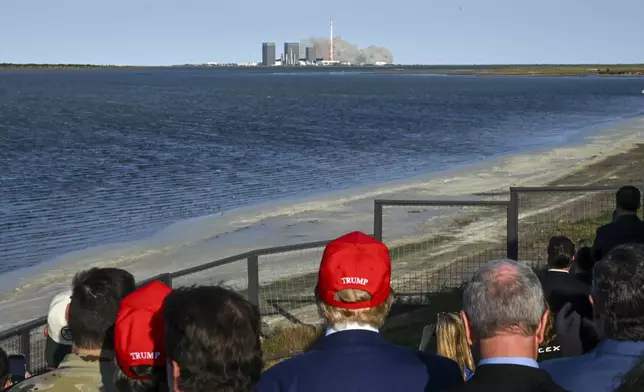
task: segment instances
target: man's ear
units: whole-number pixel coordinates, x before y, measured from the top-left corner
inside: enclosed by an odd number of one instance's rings
[[[69,324],[69,316],[70,308],[70,304],[67,304],[65,314],[65,319],[68,324]]]
[[[172,387],[174,392],[180,391],[178,382],[180,375],[180,370],[179,366],[176,361],[172,360],[173,380],[174,384]]]
[[[546,309],[542,317],[539,325],[536,332],[537,344],[542,344],[545,339],[545,333],[550,313],[549,309]]]
[[[473,335],[469,321],[469,320],[466,314],[463,310],[460,310],[460,315],[464,325],[465,333],[467,341],[470,346],[473,345],[474,339],[473,340]]]
[[[588,299],[589,299],[590,304],[594,307],[595,306],[594,301],[592,295],[589,295]]]

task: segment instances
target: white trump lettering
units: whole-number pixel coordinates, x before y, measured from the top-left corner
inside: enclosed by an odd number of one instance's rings
[[[160,352],[133,352],[131,353],[130,353],[132,360],[152,359],[156,359],[160,356]]]
[[[352,284],[367,285],[368,281],[369,280],[365,278],[351,277],[343,277],[345,278],[341,278],[343,284]]]

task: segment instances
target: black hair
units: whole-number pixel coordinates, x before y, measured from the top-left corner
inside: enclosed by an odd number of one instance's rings
[[[630,212],[636,212],[641,206],[641,194],[638,188],[634,186],[624,186],[617,191],[616,196],[616,205],[619,209]]]
[[[263,365],[260,338],[261,320],[258,308],[233,291],[215,286],[194,286],[187,288],[179,288],[167,296],[164,303],[164,317],[166,325],[166,344],[168,359],[176,362],[180,373],[177,382],[182,392],[193,392],[209,390],[221,392],[250,392],[259,379]]]
[[[10,378],[11,376],[9,372],[8,356],[4,349],[0,348],[0,390],[4,390],[5,386]]]
[[[114,384],[117,392],[169,392],[166,375],[166,370],[165,366],[136,366],[131,368],[132,372],[137,376],[149,378],[149,380],[143,380],[131,379],[118,368],[114,376]]]
[[[133,275],[123,269],[109,268],[94,268],[77,274],[73,280],[68,325],[72,332],[72,341],[74,346],[84,349],[113,349],[113,329],[121,299],[135,290],[135,283]]]
[[[625,244],[614,248],[600,261],[593,267],[593,289],[592,294],[595,306],[596,317],[600,320],[603,333],[606,338],[617,340],[644,341],[644,245],[638,244]]]
[[[592,255],[592,248],[588,246],[583,246],[578,249],[575,259],[575,263],[578,268],[580,272],[584,272],[586,273],[591,272],[594,266],[595,262]]]
[[[564,236],[554,236],[549,241],[547,250],[548,256],[548,267],[560,269],[569,267],[575,254],[575,245],[570,239]]]

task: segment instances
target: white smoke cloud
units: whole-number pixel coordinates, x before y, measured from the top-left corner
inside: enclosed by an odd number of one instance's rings
[[[374,64],[378,62],[393,63],[393,55],[387,48],[374,46],[373,45],[366,48],[360,48],[356,45],[343,40],[340,36],[334,39],[334,57],[335,61],[348,62],[352,64]],[[314,47],[316,52],[316,56],[325,60],[329,60],[329,53],[330,40],[327,38],[318,38],[313,37],[302,40],[301,45],[302,51],[306,47]]]

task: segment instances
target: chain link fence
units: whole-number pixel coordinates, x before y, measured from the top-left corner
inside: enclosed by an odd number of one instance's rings
[[[435,307],[439,311],[456,311],[460,306],[460,288],[480,266],[489,261],[504,258],[518,259],[538,268],[544,264],[547,241],[554,235],[566,235],[574,241],[591,241],[597,227],[610,221],[614,206],[614,193],[620,186],[600,187],[567,187],[511,188],[508,201],[496,197],[473,201],[443,200],[424,201],[412,200],[376,200],[374,211],[374,236],[389,245],[392,262],[392,286],[400,301]],[[318,321],[313,292],[317,281],[317,271],[324,247],[328,241],[256,250],[173,273],[158,276],[141,283],[156,279],[177,287],[195,285],[220,285],[237,291],[259,307],[265,323],[284,321],[309,324]],[[46,340],[43,332],[46,321],[44,317],[0,333],[0,346],[9,354],[22,354],[26,356],[30,373],[35,374],[46,366],[44,355]]]

